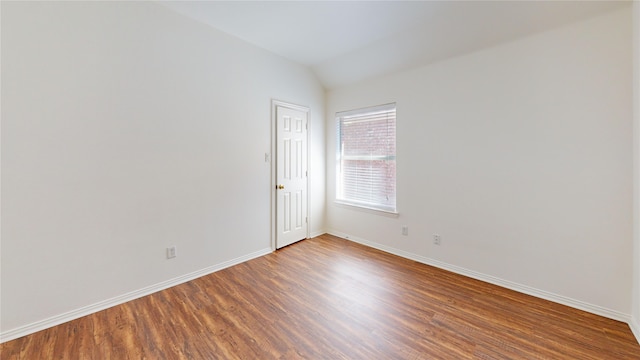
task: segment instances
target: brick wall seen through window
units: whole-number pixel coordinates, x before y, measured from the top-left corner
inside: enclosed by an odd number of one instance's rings
[[[351,205],[391,212],[396,212],[396,118],[395,104],[385,105],[339,113],[337,114],[338,148],[338,168],[336,201]]]

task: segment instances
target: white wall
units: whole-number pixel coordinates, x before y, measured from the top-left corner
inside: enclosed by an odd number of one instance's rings
[[[634,61],[634,93],[633,97],[634,101],[634,203],[634,268],[632,308],[633,318],[631,324],[635,335],[640,343],[640,1],[634,1],[633,6],[633,24],[634,28],[633,33]]]
[[[631,17],[630,6],[620,10],[578,23],[403,73],[327,92],[327,225],[330,232],[412,258],[615,318],[628,320],[631,312],[632,244],[632,170]],[[396,218],[353,209],[334,204],[335,192],[335,112],[397,101],[398,208],[400,215]],[[434,232],[442,236],[442,246],[431,244]],[[409,236],[401,236],[401,225],[409,225]]]
[[[270,166],[263,157],[271,149],[271,98],[311,107],[312,194],[311,205],[312,234],[324,230],[324,166],[325,160],[324,91],[311,71],[150,2],[2,3],[2,187],[1,330],[4,340],[113,304],[186,278],[199,271],[208,271],[270,251]],[[171,261],[165,258],[166,247],[176,244],[179,256]]]

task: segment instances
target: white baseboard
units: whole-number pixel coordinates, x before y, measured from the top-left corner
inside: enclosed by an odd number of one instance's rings
[[[312,231],[309,238],[314,238],[322,235],[328,233],[324,230],[319,230],[321,231]]]
[[[629,322],[629,325],[639,344],[640,344],[640,319],[636,318],[632,318]]]
[[[551,293],[491,276],[397,249],[335,231],[312,233],[310,237],[316,237],[326,233],[390,253],[399,256],[466,276],[523,293],[579,309],[619,321],[627,322],[639,343],[640,343],[640,323],[638,319],[632,319],[629,315],[559,295]],[[106,300],[30,324],[4,332],[0,333],[0,343],[5,342],[43,330],[105,309],[160,291],[218,271],[249,260],[263,256],[272,252],[270,247],[262,250],[181,276]]]
[[[574,299],[510,281],[464,268],[426,257],[394,248],[364,239],[351,236],[337,231],[329,230],[329,234],[336,236],[380,250],[408,259],[449,271],[475,279],[496,285],[525,294],[540,298],[605,317],[630,324],[631,326],[631,315]],[[634,332],[638,338],[637,328]]]
[[[263,256],[272,252],[271,248],[266,248],[216,265],[215,265],[190,273],[134,291],[90,305],[58,315],[20,327],[4,332],[0,333],[0,343],[8,341],[24,336],[70,321],[105,309],[160,291],[192,280],[215,272],[249,260]]]

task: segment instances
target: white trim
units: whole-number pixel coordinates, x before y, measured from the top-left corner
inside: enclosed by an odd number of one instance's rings
[[[578,309],[619,321],[625,322],[631,325],[631,315],[574,299],[510,281],[457,266],[419,255],[394,248],[333,230],[328,230],[329,234],[336,236],[380,250],[405,258],[452,272],[522,293]]]
[[[306,170],[307,188],[307,212],[306,216],[307,230],[307,238],[311,238],[311,226],[312,222],[311,213],[311,176],[312,172],[311,153],[311,113],[310,108],[306,108],[307,118],[306,131],[307,157],[306,162],[307,166]]]
[[[337,112],[336,114],[336,118],[347,118],[354,115],[358,115],[379,113],[383,113],[396,108],[396,103],[396,102],[379,105],[345,111]]]
[[[389,210],[385,210],[382,208],[369,207],[364,205],[360,205],[354,202],[344,201],[346,200],[340,200],[336,199],[333,204],[346,208],[354,210],[364,211],[370,213],[381,215],[384,215],[389,217],[393,217],[397,218],[399,216],[399,212]]]
[[[272,100],[272,106],[280,106],[295,110],[301,111],[309,114],[310,108],[308,107],[291,103],[279,100],[273,99]]]
[[[640,343],[640,1],[633,1],[632,11],[633,11],[633,65],[633,114],[633,211],[633,273],[631,286],[632,292],[632,311],[633,317],[630,326],[638,342]]]
[[[640,319],[632,318],[628,323],[630,327],[633,334],[635,335],[636,339],[640,345]]]
[[[310,233],[309,238],[313,238],[318,237],[322,235],[327,234],[327,232],[323,230],[319,230],[321,231],[315,231],[312,233]]]
[[[276,199],[277,167],[277,156],[276,152],[277,140],[277,115],[276,110],[278,106],[300,111],[307,113],[307,125],[306,129],[307,139],[307,225],[307,232],[306,237],[311,239],[311,225],[312,221],[311,214],[311,193],[310,195],[311,171],[310,151],[311,115],[310,108],[286,102],[280,100],[272,99],[271,104],[271,181],[270,188],[271,216],[271,247],[274,252],[277,248],[276,239],[277,238]]]
[[[175,286],[218,271],[268,254],[272,252],[271,248],[266,248],[213,266],[212,266],[184,275],[130,292],[113,298],[102,301],[61,314],[23,326],[7,331],[0,333],[0,343],[8,341],[40,331],[106,309]]]

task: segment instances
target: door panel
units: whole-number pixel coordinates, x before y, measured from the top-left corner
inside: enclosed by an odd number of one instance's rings
[[[306,238],[308,225],[307,210],[307,123],[308,112],[277,105],[276,110],[276,182],[276,249]]]

